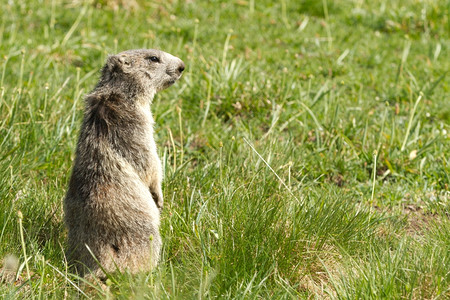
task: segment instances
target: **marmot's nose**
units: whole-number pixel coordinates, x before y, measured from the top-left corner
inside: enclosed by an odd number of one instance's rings
[[[180,75],[181,75],[181,74],[184,70],[185,69],[185,65],[183,61],[180,60],[180,62],[177,69]]]

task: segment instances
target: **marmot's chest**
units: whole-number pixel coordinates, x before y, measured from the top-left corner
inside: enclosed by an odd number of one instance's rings
[[[149,107],[146,105],[139,108],[141,117],[143,121],[142,124],[142,138],[144,143],[148,148],[146,149],[151,152],[157,149],[153,149],[156,147],[155,144],[153,135],[154,131],[153,127],[155,123]]]
[[[140,153],[137,155],[140,157],[142,164],[139,170],[139,175],[143,181],[147,183],[157,167],[156,164],[160,163],[158,159],[157,154],[156,144],[154,140],[154,120],[152,115],[148,106],[140,108],[140,116],[144,122],[142,122],[142,126],[139,135]]]

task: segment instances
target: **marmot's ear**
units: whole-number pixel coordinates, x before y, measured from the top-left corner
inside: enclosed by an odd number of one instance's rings
[[[131,70],[132,64],[130,57],[129,57],[125,55],[110,55],[112,56],[108,56],[107,63],[106,62],[108,69],[112,72],[117,71],[121,71],[125,73],[127,73]]]

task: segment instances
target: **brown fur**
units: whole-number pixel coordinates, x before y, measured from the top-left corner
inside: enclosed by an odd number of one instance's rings
[[[68,246],[67,257],[81,276],[88,274],[88,269],[96,276],[104,276],[99,264],[108,272],[127,269],[132,273],[149,270],[158,263],[161,244],[161,238],[159,232],[160,219],[159,210],[163,205],[163,198],[161,188],[162,175],[161,164],[153,137],[153,119],[149,107],[156,92],[166,88],[179,79],[184,68],[184,63],[179,59],[167,53],[157,50],[130,50],[109,57],[103,69],[99,83],[86,98],[84,117],[77,146],[76,157],[68,189],[64,203],[65,220],[68,231]]]

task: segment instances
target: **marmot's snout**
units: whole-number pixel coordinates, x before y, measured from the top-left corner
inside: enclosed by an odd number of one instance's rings
[[[172,61],[171,66],[169,66],[166,70],[167,75],[171,76],[170,77],[164,88],[173,84],[182,77],[182,73],[185,69],[185,65],[183,61],[177,57],[173,57],[176,61]]]
[[[166,73],[172,76],[175,75],[177,76],[177,80],[181,77],[182,73],[185,69],[185,65],[183,61],[180,59],[174,56],[175,62],[172,63],[171,66],[168,66]]]
[[[180,76],[181,76],[182,72],[185,70],[185,65],[183,61],[181,60],[180,59],[179,64],[177,70]]]

